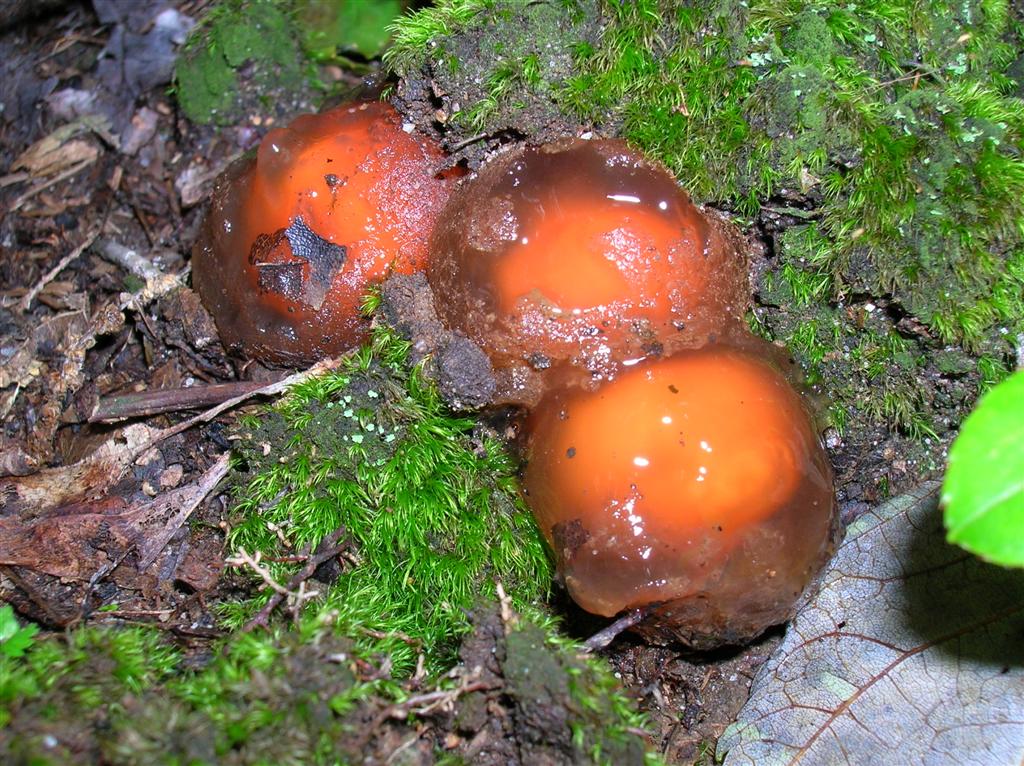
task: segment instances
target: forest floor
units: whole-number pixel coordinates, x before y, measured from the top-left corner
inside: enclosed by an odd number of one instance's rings
[[[247,398],[286,374],[225,356],[210,320],[188,286],[189,260],[213,180],[230,162],[255,147],[266,130],[317,104],[300,88],[286,98],[249,104],[247,115],[226,126],[201,125],[186,117],[168,86],[181,43],[209,0],[182,0],[156,25],[150,3],[97,2],[60,4],[42,17],[21,19],[0,29],[0,324],[0,469],[4,507],[0,514],[0,598],[53,636],[89,627],[142,626],[158,630],[180,655],[182,667],[202,668],[228,632],[217,605],[251,597],[257,584],[252,567],[226,565],[236,496],[222,484],[240,413],[258,412],[254,399],[208,418],[188,419],[235,394]],[[897,334],[929,400],[929,428],[913,429],[862,415],[824,432],[843,520],[848,522],[881,501],[938,476],[955,429],[975,400],[983,374],[958,347],[938,341],[887,293],[858,291],[839,311],[882,336]],[[472,759],[486,749],[492,762],[553,762],[528,758],[539,722],[523,712],[511,687],[514,668],[487,664],[510,649],[509,615],[480,609],[474,638],[462,647],[460,668],[486,667],[484,676],[454,676],[462,686],[435,698],[418,677],[396,679],[403,692],[358,706],[347,752],[373,762],[429,763],[437,751]],[[701,654],[670,646],[649,646],[627,633],[600,653],[646,718],[652,746],[669,763],[709,763],[716,741],[746,700],[754,674],[782,639],[778,628],[748,647]],[[143,727],[113,745],[94,744],[101,716],[69,724],[58,712],[47,722],[24,709],[14,721],[24,740],[56,737],[68,762],[88,762],[158,747]],[[788,229],[804,225],[800,201],[776,199],[744,222],[754,285],[773,267]],[[604,626],[556,593],[551,606],[573,638],[582,639]],[[416,122],[437,109],[437,95],[416,95],[417,81],[411,76],[397,103]],[[801,307],[765,300],[754,307],[759,323],[776,328],[791,326]],[[160,702],[140,695],[125,703],[139,720],[158,715]],[[373,64],[358,77],[336,67],[323,70],[339,84],[383,77]],[[577,130],[545,118],[538,131],[523,123],[524,137]],[[360,665],[354,678],[377,683],[387,669]],[[343,652],[318,646],[312,659],[294,652],[295,666]],[[462,157],[471,167],[488,147],[484,140]],[[544,709],[555,720],[563,700],[551,698]],[[827,386],[817,389],[823,412],[829,407]]]

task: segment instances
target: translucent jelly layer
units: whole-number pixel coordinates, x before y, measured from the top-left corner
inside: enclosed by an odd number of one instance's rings
[[[254,358],[273,363],[302,364],[351,349],[366,337],[367,326],[358,309],[368,287],[394,270],[403,274],[426,268],[428,236],[448,195],[450,181],[436,175],[443,155],[431,142],[404,131],[398,113],[385,103],[347,104],[322,114],[300,116],[287,127],[268,132],[254,157],[237,162],[218,182],[200,239],[193,251],[193,282],[203,301],[214,316],[224,345]]]
[[[525,486],[529,504],[553,549],[569,593],[585,610],[609,617],[634,606],[659,605],[657,619],[648,621],[646,631],[670,636],[697,645],[745,640],[788,618],[794,603],[830,552],[835,515],[831,469],[799,395],[769,360],[749,351],[715,345],[638,365],[593,391],[569,388],[547,396],[530,418]]]
[[[609,379],[625,366],[651,354],[703,345],[727,324],[736,322],[746,303],[746,271],[733,234],[722,221],[702,214],[663,168],[648,161],[619,140],[566,140],[536,148],[520,148],[492,160],[452,196],[439,221],[432,243],[433,256],[428,275],[446,322],[481,344],[502,376],[502,400],[535,404],[551,378],[567,379],[565,368],[579,372],[579,381]]]

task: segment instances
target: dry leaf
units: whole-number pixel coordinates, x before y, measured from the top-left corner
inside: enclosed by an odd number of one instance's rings
[[[987,766],[1024,763],[1024,573],[989,565],[945,541],[941,515],[937,507],[938,483],[893,500],[856,521],[823,577],[822,589],[794,618],[781,645],[758,674],[749,700],[736,721],[719,739],[718,752],[728,766],[794,764],[809,766],[840,764],[947,764]]]
[[[0,501],[6,517],[21,514],[23,519],[41,514],[52,508],[93,501],[104,496],[137,457],[141,448],[150,442],[158,431],[143,424],[133,424],[123,429],[87,457],[69,466],[47,469],[24,477],[0,480]]]
[[[69,139],[82,129],[81,125],[64,125],[33,144],[12,163],[12,169],[28,171],[33,177],[39,178],[54,175],[79,163],[95,161],[99,153],[98,148],[89,141],[82,139]]]
[[[140,571],[147,568],[199,504],[225,475],[229,465],[229,454],[223,454],[196,482],[160,495],[152,500],[131,506],[121,497],[107,497],[61,506],[40,517],[37,513],[30,516],[7,515],[0,517],[0,565],[15,566],[67,579],[86,581],[108,568],[114,566],[131,550],[138,550]]]

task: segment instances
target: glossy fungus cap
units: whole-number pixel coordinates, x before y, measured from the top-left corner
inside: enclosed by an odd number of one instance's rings
[[[453,194],[435,228],[428,277],[448,326],[466,333],[486,351],[502,378],[499,400],[532,405],[552,379],[567,380],[566,367],[579,372],[579,380],[612,378],[625,364],[675,349],[701,346],[728,324],[735,324],[746,304],[746,270],[733,233],[722,221],[697,209],[664,168],[649,161],[618,140],[565,140],[539,147],[520,147],[493,159]]]
[[[788,618],[798,597],[830,553],[834,531],[834,497],[830,466],[799,395],[768,358],[743,350],[716,345],[637,365],[595,391],[568,389],[548,395],[531,416],[525,485],[528,501],[552,549],[571,596],[586,610],[604,616],[651,604],[661,605],[641,630],[654,638],[677,638],[696,647],[743,641]]]
[[[205,305],[212,312],[225,347],[268,363],[299,365],[342,352],[359,344],[366,337],[367,325],[359,310],[368,287],[393,271],[404,274],[425,268],[428,256],[427,241],[435,220],[448,195],[450,181],[436,175],[443,155],[434,144],[405,130],[396,111],[382,102],[348,104],[318,115],[302,115],[286,127],[268,132],[255,155],[237,163],[218,181],[199,241],[193,251],[193,283]]]

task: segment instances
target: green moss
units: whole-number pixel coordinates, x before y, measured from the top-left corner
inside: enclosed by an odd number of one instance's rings
[[[364,0],[294,0],[297,25],[302,36],[302,47],[317,61],[337,62],[348,60],[339,58],[339,51],[342,56],[353,55],[366,59],[378,56],[386,46],[390,38],[389,24],[404,10],[404,2],[400,0],[375,0],[371,3]]]
[[[1024,165],[1019,156],[1024,110],[1000,75],[1012,60],[1016,42],[1002,38],[1009,12],[1003,4],[965,5],[957,13],[939,4],[846,5],[843,9],[817,4],[759,2],[743,7],[725,3],[703,3],[672,21],[653,12],[654,2],[615,12],[618,23],[586,63],[600,67],[600,76],[587,75],[588,86],[602,94],[593,100],[602,104],[640,92],[626,107],[626,135],[669,164],[700,197],[734,204],[749,213],[782,186],[810,192],[820,185],[824,205],[815,264],[831,298],[853,288],[873,294],[891,292],[945,341],[979,344],[997,320],[1024,317],[1020,301],[995,307],[988,296],[1020,246]],[[679,41],[661,56],[644,42],[658,30],[667,38],[666,28],[675,31]],[[926,66],[906,65],[919,49]],[[727,11],[736,15],[732,25],[722,18]]]
[[[23,657],[13,658],[0,655],[0,751],[9,754],[15,763],[59,764],[80,762],[82,742],[90,728],[104,719],[110,705],[168,679],[180,662],[181,654],[164,641],[159,631],[134,628],[115,630],[87,628],[68,633],[67,637],[36,641]]]
[[[445,74],[445,91],[460,94],[456,104],[452,104],[451,126],[468,133],[518,131],[526,114],[534,125],[547,125],[565,118],[556,103],[573,69],[574,53],[580,47],[597,41],[598,0],[550,0],[528,4],[518,0],[446,0],[408,15],[394,25],[395,43],[385,55],[385,62],[402,77],[437,62]]]
[[[839,51],[838,42],[829,26],[829,16],[812,7],[804,10],[794,16],[787,30],[781,34],[780,49],[787,51],[792,63],[806,65],[820,71],[829,66]]]
[[[353,642],[316,617],[306,617],[296,629],[231,636],[205,658],[188,660],[156,629],[85,628],[34,642],[21,658],[0,657],[0,749],[15,763],[54,764],[269,764],[292,765],[381,762],[405,743],[423,735],[420,719],[438,721],[410,704],[407,716],[386,713],[423,692],[423,679],[402,683],[389,678],[384,667],[360,661]],[[506,705],[517,721],[510,735],[525,752],[567,754],[573,763],[658,765],[639,732],[645,723],[602,660],[581,654],[577,645],[557,635],[556,623],[536,610],[494,631],[497,606],[479,604],[476,613],[489,616],[490,626],[478,624],[473,652],[501,664],[484,688],[467,692],[459,686],[482,669],[464,666],[427,687],[449,696],[455,720],[488,713],[492,705]]]
[[[239,90],[239,69],[248,66],[247,88],[256,91],[268,91],[274,88],[293,90],[307,88],[311,73],[303,60],[297,40],[297,31],[291,16],[290,4],[276,0],[256,0],[246,3],[239,0],[228,0],[215,6],[191,35],[176,65],[175,82],[179,103],[189,119],[199,123],[228,123],[242,116],[248,101]]]
[[[566,718],[564,723],[571,735],[571,762],[605,764],[620,766],[662,763],[661,759],[647,749],[637,733],[645,730],[647,722],[636,710],[634,701],[627,697],[605,661],[582,653],[576,643],[560,637],[553,622],[536,614],[532,620],[518,623],[506,638],[503,667],[506,683],[506,693],[515,701],[520,719],[540,718],[529,727],[543,728],[542,719],[555,709]]]
[[[1021,100],[1021,31],[1005,1],[851,3],[839,5],[805,0],[702,0],[685,4],[648,0],[601,3],[600,34],[590,37],[592,4],[570,4],[583,19],[559,30],[572,66],[542,70],[536,79],[522,75],[531,49],[515,46],[524,29],[535,33],[517,3],[464,3],[451,0],[442,11],[424,11],[401,20],[392,59],[401,73],[410,74],[414,63],[437,76],[442,59],[483,36],[513,41],[500,51],[476,50],[484,89],[466,87],[466,76],[440,79],[442,90],[461,102],[473,130],[486,134],[512,124],[534,125],[539,105],[557,107],[566,123],[611,127],[671,169],[697,200],[715,202],[752,219],[767,207],[808,222],[784,233],[765,285],[773,305],[820,308],[841,329],[811,341],[808,329],[786,321],[768,334],[818,356],[841,355],[838,336],[856,348],[861,329],[838,309],[852,296],[876,296],[925,329],[936,344],[954,344],[1005,367],[1014,337],[1024,329],[1024,104]],[[822,383],[847,412],[871,412],[891,425],[927,434],[927,396],[907,368],[898,366],[894,392]],[[405,29],[418,31],[459,10],[458,24],[433,24],[428,35],[402,37]],[[847,405],[878,392],[877,402],[858,410]],[[561,2],[535,4],[552,10]]]
[[[401,18],[392,25],[393,44],[384,57],[385,62],[397,72],[407,71],[419,65],[433,55],[439,40],[455,35],[472,22],[477,15],[494,7],[496,0],[439,0],[431,6]]]
[[[278,118],[299,111],[311,111],[327,97],[346,86],[320,76],[319,64],[338,65],[361,74],[369,70],[367,61],[378,56],[390,38],[389,24],[404,8],[402,0],[255,0],[221,0],[206,14],[191,35],[176,65],[175,86],[181,108],[190,119],[199,123],[231,124],[255,116],[265,119]]]
[[[213,121],[219,114],[228,115],[232,102],[232,94],[237,86],[237,80],[233,70],[227,64],[223,57],[217,51],[207,48],[184,53],[177,63],[175,76],[177,97],[184,113],[195,122],[206,123]]]
[[[357,723],[346,718],[358,700],[378,693],[384,701],[395,697],[386,682],[358,681],[343,660],[348,642],[320,632],[238,637],[227,642],[220,654],[199,671],[187,670],[180,652],[169,647],[160,631],[144,629],[88,628],[71,632],[68,642],[53,638],[38,643],[21,663],[0,666],[0,680],[8,682],[14,674],[22,681],[16,698],[9,697],[6,684],[1,698],[10,724],[0,736],[2,749],[20,763],[58,764],[98,762],[124,764],[173,763],[264,763],[287,764],[332,763],[345,748],[337,742],[357,730]]]
[[[1000,360],[989,356],[982,356],[977,361],[977,369],[980,380],[980,388],[979,393],[983,393],[1009,376],[1011,369]]]
[[[404,364],[407,345],[382,328],[377,330],[373,346],[353,356],[342,370],[297,387],[281,403],[246,423],[236,444],[249,470],[242,480],[229,545],[271,557],[316,545],[328,533],[343,526],[352,557],[344,572],[307,607],[355,638],[355,650],[367,656],[386,653],[398,674],[411,671],[421,651],[435,670],[450,660],[459,636],[468,627],[465,611],[479,593],[493,594],[495,581],[501,579],[516,605],[525,606],[546,594],[552,572],[538,532],[518,497],[513,464],[495,441],[470,442],[473,421],[447,415],[433,386]],[[266,599],[262,596],[226,611],[227,624],[236,626]],[[269,570],[283,582],[297,565],[269,564]]]

